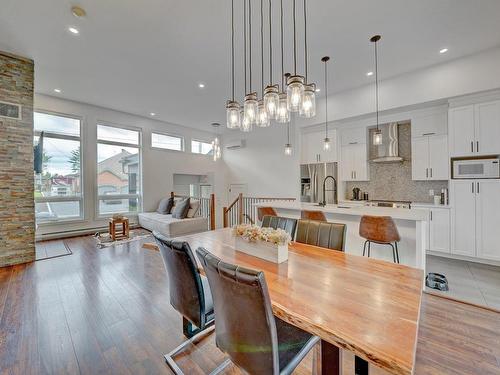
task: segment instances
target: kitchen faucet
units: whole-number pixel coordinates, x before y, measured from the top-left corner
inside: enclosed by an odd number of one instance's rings
[[[326,176],[323,182],[323,202],[321,203],[319,203],[319,205],[324,206],[326,206],[326,192],[329,191],[333,191],[334,193],[334,204],[338,204],[337,193],[337,182],[335,178],[333,176],[329,175],[327,176]],[[333,181],[334,185],[333,190],[326,190],[326,182],[330,177]]]

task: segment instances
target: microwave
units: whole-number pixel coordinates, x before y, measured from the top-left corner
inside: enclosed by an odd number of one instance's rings
[[[499,159],[494,158],[492,159],[479,159],[457,160],[453,160],[453,179],[485,179],[500,178],[500,166]]]

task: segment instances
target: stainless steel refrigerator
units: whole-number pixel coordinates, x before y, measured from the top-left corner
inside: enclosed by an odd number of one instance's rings
[[[337,174],[338,172],[337,163],[316,163],[314,164],[303,164],[300,166],[301,190],[301,201],[304,202],[318,203],[323,201],[323,182],[326,176],[332,175],[337,180]],[[333,181],[329,179],[326,185],[326,200],[327,204],[334,204]]]

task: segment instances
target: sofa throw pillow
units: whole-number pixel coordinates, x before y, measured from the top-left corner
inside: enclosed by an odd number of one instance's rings
[[[198,200],[191,200],[189,209],[187,213],[187,218],[194,218],[197,213],[200,207],[200,201]]]
[[[176,203],[176,204],[172,212],[172,217],[175,218],[179,219],[183,219],[187,217],[187,213],[189,209],[190,203],[190,198],[186,198],[186,199]]]
[[[170,214],[173,206],[173,198],[169,197],[171,198],[163,198],[160,202],[156,211],[157,213],[162,214]]]

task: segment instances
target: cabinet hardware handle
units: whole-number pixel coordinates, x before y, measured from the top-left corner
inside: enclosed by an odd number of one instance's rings
[[[432,168],[430,168],[430,178],[434,177],[432,175]]]
[[[433,218],[433,211],[430,211],[430,219],[432,222]]]
[[[429,177],[428,168],[426,168],[426,178],[428,178]]]
[[[471,143],[471,152],[474,152],[474,144],[472,140]]]
[[[477,182],[477,194],[481,193],[480,192],[480,184],[481,183]]]
[[[433,132],[429,132],[431,133],[425,133],[421,135],[423,136],[427,136],[434,135],[437,133]]]
[[[474,182],[470,183],[472,184],[472,193],[474,193]]]
[[[353,145],[359,143],[357,142],[349,142],[350,145]]]
[[[476,141],[476,152],[479,152],[479,141]]]

